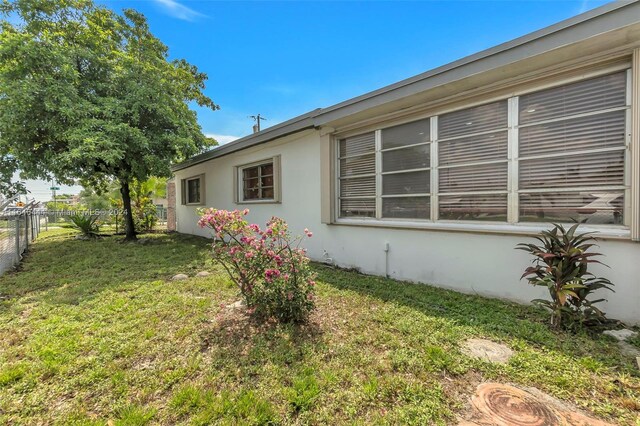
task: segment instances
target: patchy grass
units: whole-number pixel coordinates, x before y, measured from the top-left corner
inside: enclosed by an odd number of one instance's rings
[[[42,234],[17,272],[0,277],[0,424],[101,424],[128,425],[165,424],[454,424],[478,383],[487,379],[535,387],[610,421],[634,425],[640,412],[640,381],[631,359],[623,358],[612,339],[550,332],[545,315],[533,308],[319,266],[319,306],[310,324],[303,327],[254,325],[241,312],[220,307],[237,299],[235,287],[210,263],[207,240],[189,236],[153,234],[147,244],[123,244],[113,236],[94,241],[73,240],[74,230],[57,229]],[[516,354],[507,365],[492,365],[464,356],[459,345],[469,337],[487,338],[507,344]],[[175,282],[168,279],[176,273],[194,274],[203,269],[217,272],[208,277]]]

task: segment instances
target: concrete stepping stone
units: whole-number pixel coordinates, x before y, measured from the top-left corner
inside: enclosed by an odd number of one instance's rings
[[[207,271],[201,271],[196,274],[196,277],[206,277],[211,275],[211,273]]]
[[[619,341],[624,341],[634,337],[637,336],[638,333],[628,329],[622,329],[618,330],[607,330],[602,333],[605,335],[607,335],[612,337]]]
[[[170,279],[173,281],[185,280],[189,278],[188,275],[184,274],[176,274]]]
[[[473,338],[466,340],[462,347],[462,352],[471,357],[480,359],[484,361],[493,363],[506,364],[514,354],[512,350],[505,345],[484,339]]]

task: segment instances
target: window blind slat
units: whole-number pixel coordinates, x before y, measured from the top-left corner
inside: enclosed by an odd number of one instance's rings
[[[507,190],[507,162],[488,164],[467,166],[451,168],[440,168],[438,173],[439,175],[439,189],[441,193],[484,191]]]
[[[590,187],[620,185],[624,185],[624,150],[616,151],[554,157],[525,160],[521,160],[519,166],[520,172],[519,185],[521,189],[581,187]]]
[[[430,167],[430,144],[411,147],[385,152],[382,153],[382,171],[384,172],[397,171]]]
[[[420,171],[416,172],[410,172],[398,174],[383,175],[383,183],[382,194],[385,195],[410,194],[423,193],[429,193],[430,189],[430,171]]]
[[[346,158],[340,160],[340,176],[344,177],[352,175],[365,174],[375,173],[375,154],[368,154],[366,155]]]
[[[344,157],[354,155],[358,155],[372,153],[375,151],[375,132],[371,132],[365,134],[343,139],[340,142],[340,148],[339,153],[340,157]]]
[[[455,196],[439,196],[439,215],[442,220],[499,220],[506,221],[507,207],[507,196],[498,194],[496,195],[479,195]]]
[[[507,131],[489,134],[439,142],[438,147],[438,159],[441,166],[482,161],[507,159],[508,148],[507,145]]]
[[[340,196],[343,197],[375,196],[375,176],[370,177],[350,178],[341,179],[340,184]]]
[[[404,197],[402,198],[385,198],[382,202],[382,216],[386,218],[401,218],[412,219],[416,218],[421,219],[429,219],[430,215],[430,201],[429,197]]]
[[[625,145],[625,111],[616,111],[610,113],[573,119],[521,128],[519,132],[520,136],[519,148],[521,158],[530,155],[548,154],[560,152],[570,153],[572,151],[604,148]]]
[[[507,102],[505,100],[449,113],[440,116],[438,120],[438,138],[442,139],[503,128],[507,128]]]
[[[425,119],[388,128],[382,130],[382,148],[386,149],[431,141],[430,140],[430,119]]]
[[[361,199],[357,200],[341,199],[340,202],[340,215],[343,217],[375,217],[375,199]]]
[[[626,103],[626,72],[620,72],[613,74],[599,77],[541,91],[521,96],[519,100],[520,125],[544,120],[559,118],[566,116],[618,107],[624,107]]]
[[[527,222],[581,222],[591,224],[623,224],[624,191],[599,191],[595,190],[584,192],[564,192],[527,194],[520,194],[520,221]]]

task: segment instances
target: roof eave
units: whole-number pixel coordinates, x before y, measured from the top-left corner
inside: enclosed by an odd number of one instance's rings
[[[304,130],[321,127],[334,121],[408,96],[415,93],[424,92],[441,85],[504,66],[522,59],[534,56],[608,32],[628,26],[640,23],[640,0],[636,0],[632,2],[616,1],[520,37],[415,76],[348,100],[323,109],[319,108],[257,133],[242,138],[191,158],[172,167],[172,171],[182,170],[194,165]]]

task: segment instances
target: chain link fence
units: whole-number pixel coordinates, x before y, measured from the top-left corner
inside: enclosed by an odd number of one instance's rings
[[[41,212],[35,211],[26,208],[21,210],[17,210],[0,212],[0,275],[13,268],[20,262],[24,253],[32,242],[36,239],[40,232],[47,228],[47,219]]]

